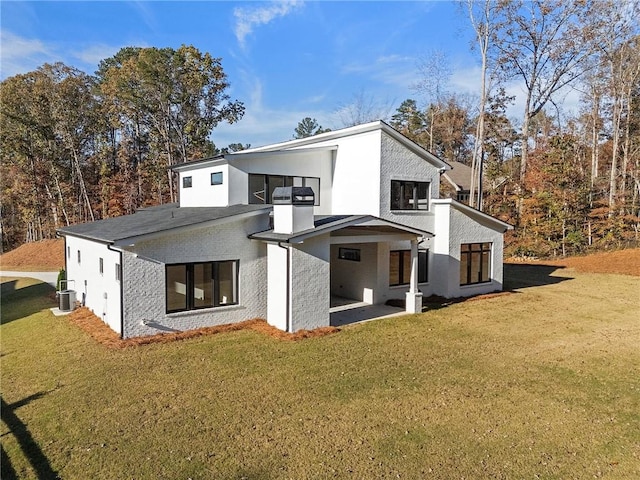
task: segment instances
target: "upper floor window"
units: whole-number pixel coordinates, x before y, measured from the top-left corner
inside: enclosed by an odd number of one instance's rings
[[[430,182],[425,182],[409,181],[391,180],[391,210],[429,210],[429,198]]]
[[[192,176],[184,176],[182,180],[183,188],[191,188],[192,186]]]
[[[77,250],[77,261],[79,265],[81,262],[81,251],[79,250]]]
[[[491,243],[472,243],[470,244],[461,244],[460,261],[460,285],[467,285],[479,283],[490,282],[491,258]]]
[[[104,262],[102,257],[100,257],[99,260],[99,273],[102,275],[104,272]]]
[[[211,173],[211,185],[221,185],[223,182],[223,172],[215,172]]]
[[[272,204],[273,191],[278,187],[298,186],[309,187],[313,190],[315,197],[314,205],[319,205],[320,179],[316,177],[300,177],[277,175],[249,174],[249,204]]]

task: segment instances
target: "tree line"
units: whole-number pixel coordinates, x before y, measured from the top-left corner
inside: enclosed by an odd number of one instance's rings
[[[383,118],[406,136],[446,160],[463,162],[472,167],[470,205],[512,223],[517,228],[507,236],[507,251],[512,254],[541,256],[573,254],[596,248],[620,247],[638,243],[640,202],[640,8],[638,0],[464,0],[460,11],[468,20],[481,73],[476,96],[451,91],[449,66],[445,55],[433,51],[418,62],[421,80],[414,85],[415,98],[403,101],[395,110],[359,93],[351,104],[340,108],[341,127]],[[139,207],[176,201],[176,187],[167,167],[188,160],[249,147],[239,143],[220,148],[210,141],[211,131],[221,122],[237,122],[244,114],[244,105],[227,94],[229,84],[220,60],[189,45],[177,49],[127,47],[100,63],[94,76],[59,63],[6,79],[0,85],[0,188],[0,224],[3,250],[23,243],[52,237],[59,226],[132,213]],[[328,131],[310,117],[301,120],[293,134],[298,138]],[[567,111],[562,101],[567,92],[581,97],[578,111]],[[521,118],[510,118],[506,112],[515,101],[523,106]],[[522,93],[513,93],[514,82],[522,86]]]
[[[94,76],[60,63],[46,64],[34,71],[8,78],[1,83],[0,138],[2,153],[0,168],[2,193],[0,197],[0,223],[3,250],[25,243],[52,237],[61,226],[132,213],[139,207],[176,201],[175,182],[167,168],[177,163],[234,149],[243,149],[244,145],[231,145],[220,150],[208,139],[212,129],[221,121],[236,122],[244,115],[243,102],[231,100],[226,92],[229,85],[220,60],[191,46],[176,48],[124,48],[112,57],[102,61]]]

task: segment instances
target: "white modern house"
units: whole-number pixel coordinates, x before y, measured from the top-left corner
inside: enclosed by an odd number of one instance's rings
[[[446,297],[469,296],[502,290],[503,233],[511,227],[506,223],[451,199],[438,199],[440,176],[451,167],[384,123],[379,121],[318,135],[173,166],[179,178],[179,203],[143,209],[131,215],[62,228],[58,233],[65,238],[67,276],[81,301],[124,338],[233,323],[263,317],[272,325],[289,332],[331,325],[331,299],[344,298],[377,305],[393,299],[406,299],[406,312],[421,312],[423,296],[435,294]]]

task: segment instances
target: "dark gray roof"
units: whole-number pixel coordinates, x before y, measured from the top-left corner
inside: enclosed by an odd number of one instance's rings
[[[268,210],[272,206],[264,205],[236,205],[225,207],[187,207],[179,208],[178,203],[173,203],[139,210],[134,214],[117,217],[61,228],[57,231],[62,235],[69,235],[109,243],[131,238],[168,231],[179,228],[194,226],[221,219],[249,213],[263,209]]]

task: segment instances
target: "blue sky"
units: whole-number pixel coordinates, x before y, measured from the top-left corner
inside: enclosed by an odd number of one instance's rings
[[[470,49],[472,37],[468,19],[455,2],[443,1],[395,2],[371,1],[347,2],[314,1],[236,2],[225,1],[173,2],[122,1],[118,2],[21,2],[3,1],[0,5],[1,35],[0,75],[2,79],[33,70],[44,63],[60,61],[90,73],[95,71],[100,60],[111,56],[124,46],[178,47],[188,43],[221,59],[231,85],[230,96],[245,103],[246,114],[238,124],[218,126],[211,137],[217,146],[224,146],[233,142],[249,143],[255,146],[291,139],[299,121],[306,116],[316,118],[324,127],[337,128],[342,126],[337,111],[361,95],[392,111],[406,98],[421,99],[412,87],[420,79],[419,64],[435,51],[444,52],[452,74],[448,90],[463,93],[477,93],[477,56]]]

